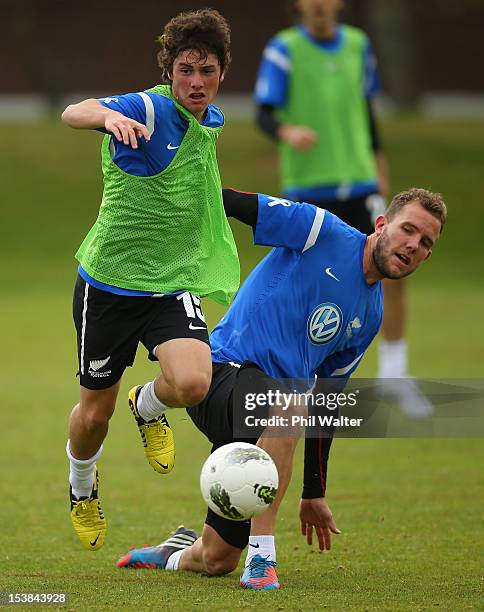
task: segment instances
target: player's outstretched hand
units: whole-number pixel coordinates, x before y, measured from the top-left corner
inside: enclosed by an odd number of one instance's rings
[[[310,128],[303,126],[287,124],[282,124],[279,130],[279,135],[280,139],[287,143],[296,150],[302,152],[309,150],[314,145],[318,138],[316,132]]]
[[[134,149],[138,149],[138,138],[144,137],[146,141],[150,141],[150,136],[146,126],[132,119],[131,119],[116,111],[113,111],[107,115],[105,121],[105,129],[109,132],[113,134],[118,141],[130,146]]]
[[[313,499],[301,499],[300,504],[299,515],[301,523],[301,534],[306,537],[308,545],[312,545],[313,528],[315,530],[318,540],[320,550],[330,550],[331,546],[331,534],[337,534],[341,533],[334,521],[332,513],[327,503],[325,498],[317,498]]]

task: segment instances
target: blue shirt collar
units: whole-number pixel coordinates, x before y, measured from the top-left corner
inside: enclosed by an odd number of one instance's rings
[[[217,128],[224,125],[224,117],[222,113],[218,107],[214,105],[209,104],[207,111],[201,125],[212,128]]]
[[[298,26],[302,34],[312,43],[328,52],[335,52],[339,50],[342,44],[343,40],[343,31],[341,25],[337,25],[335,37],[331,40],[323,40],[313,37],[305,26],[301,24]]]

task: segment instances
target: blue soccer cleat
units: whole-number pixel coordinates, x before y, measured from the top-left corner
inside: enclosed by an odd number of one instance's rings
[[[255,555],[251,560],[249,565],[245,568],[240,580],[240,585],[244,588],[248,589],[269,590],[279,589],[280,585],[275,571],[276,563],[265,558],[259,555]]]
[[[166,541],[157,546],[147,546],[139,548],[133,548],[117,561],[117,567],[137,568],[148,569],[165,569],[169,557],[175,552],[179,550],[188,548],[193,545],[199,536],[196,532],[186,529],[181,525]]]

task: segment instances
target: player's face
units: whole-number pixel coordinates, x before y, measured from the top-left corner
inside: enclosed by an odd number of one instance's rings
[[[315,30],[323,29],[329,25],[332,25],[336,20],[343,7],[343,0],[297,0],[296,6],[300,13],[304,23],[310,27],[317,29]]]
[[[215,54],[208,54],[207,58],[201,58],[197,50],[185,50],[178,55],[173,64],[172,85],[173,94],[179,103],[194,115],[200,122],[208,106],[213,100],[218,91],[219,85],[223,77],[218,59]]]
[[[419,202],[411,202],[402,208],[390,222],[383,216],[378,217],[375,230],[378,236],[373,253],[373,261],[378,273],[387,278],[394,279],[399,279],[409,275],[424,261],[429,258],[432,252],[432,248],[439,236],[441,228],[440,221],[422,207]]]

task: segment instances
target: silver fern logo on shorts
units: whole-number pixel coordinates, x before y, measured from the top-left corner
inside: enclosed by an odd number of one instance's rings
[[[90,376],[98,378],[107,377],[111,374],[111,370],[103,372],[100,372],[107,364],[112,356],[108,356],[107,358],[101,359],[90,360],[88,372]]]

